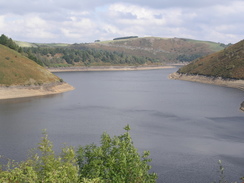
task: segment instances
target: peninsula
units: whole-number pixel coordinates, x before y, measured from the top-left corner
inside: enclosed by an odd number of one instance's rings
[[[218,52],[211,54],[200,59],[196,59],[189,64],[180,68],[177,72],[169,75],[169,79],[177,79],[203,83],[212,84],[223,86],[236,88],[240,89],[244,91],[244,40],[241,41],[222,50]],[[241,105],[240,109],[244,111],[244,101]]]
[[[59,78],[43,67],[34,62],[18,52],[5,46],[0,44],[0,99],[9,99],[14,98],[29,97],[47,95],[61,93],[75,89],[73,87]]]

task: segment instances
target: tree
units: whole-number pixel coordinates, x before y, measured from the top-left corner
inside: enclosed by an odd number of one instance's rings
[[[8,37],[3,34],[0,36],[0,44],[5,45],[6,46],[8,42]]]
[[[141,157],[137,150],[133,144],[131,137],[129,133],[130,128],[128,124],[125,128],[126,132],[122,135],[111,138],[106,132],[101,137],[101,146],[99,147],[94,144],[88,145],[84,147],[80,147],[78,151],[78,157],[79,173],[81,178],[86,178],[90,179],[99,178],[105,182],[109,182],[126,183],[124,182],[133,183],[147,183],[156,182],[157,176],[155,173],[151,173],[147,172],[152,168],[148,163],[152,160],[148,158],[149,154],[149,151],[145,151]]]
[[[56,155],[53,149],[53,145],[51,141],[49,141],[46,131],[44,130],[42,139],[38,146],[38,148],[34,149],[32,155],[25,161],[18,163],[11,161],[8,164],[5,171],[0,168],[0,182],[28,182],[33,183],[40,182],[51,182],[64,183],[69,182],[76,183],[80,182],[87,183],[103,183],[107,182],[126,183],[147,183],[156,182],[157,174],[148,172],[151,167],[147,164],[152,160],[148,158],[149,152],[145,151],[141,157],[138,153],[137,150],[134,146],[129,133],[130,129],[128,125],[125,128],[126,132],[122,135],[111,138],[106,132],[101,137],[101,141],[102,145],[99,147],[93,144],[84,147],[80,147],[76,154],[73,147],[63,147],[60,155]]]
[[[53,149],[53,145],[51,141],[49,141],[46,131],[43,131],[44,136],[39,144],[38,148],[33,150],[36,150],[31,157],[25,161],[18,163],[12,161],[8,163],[7,171],[0,171],[0,182],[27,182],[31,183],[46,182],[44,183],[53,182],[61,183],[70,182],[74,182],[74,183],[78,182],[78,169],[76,161],[75,152],[73,147],[66,147],[62,148],[62,152],[59,156],[55,155]]]
[[[0,36],[0,44],[1,44],[10,48],[17,51],[19,50],[19,46],[10,38],[9,38],[3,34]]]

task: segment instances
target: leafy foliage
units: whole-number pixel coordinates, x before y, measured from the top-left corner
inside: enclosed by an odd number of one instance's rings
[[[102,147],[98,147],[93,144],[82,147],[79,148],[76,155],[74,148],[65,146],[59,156],[54,154],[52,142],[48,138],[46,131],[43,131],[43,136],[41,141],[36,149],[33,149],[31,156],[25,161],[18,163],[9,160],[9,162],[6,166],[0,167],[0,182],[36,183],[40,182],[45,183],[57,182],[58,183],[77,183],[75,182],[92,183],[115,182],[122,183],[126,182],[130,183],[137,182],[135,183],[155,182],[157,177],[156,173],[148,173],[151,167],[147,163],[151,161],[148,157],[150,152],[145,152],[141,158],[133,144],[129,132],[129,126],[125,126],[126,133],[117,137],[110,138],[108,134],[104,133],[101,138]]]
[[[184,62],[188,62],[198,58],[220,50],[224,48],[224,44],[177,38],[170,39],[156,38],[136,38],[132,39],[121,39],[113,41],[90,43],[68,45],[48,44],[35,44],[31,47],[27,47],[23,48],[26,55],[34,60],[41,65],[48,67],[61,67],[74,65],[77,66],[96,66],[119,65],[155,65],[165,63]]]
[[[44,130],[44,136],[39,144],[38,149],[35,149],[41,151],[39,156],[38,151],[31,156],[30,158],[23,162],[19,163],[14,163],[10,161],[5,172],[0,170],[0,182],[41,182],[71,182],[78,182],[78,168],[76,164],[75,151],[73,147],[63,147],[61,155],[57,156],[54,154],[52,142],[48,141],[48,136]]]
[[[175,58],[181,62],[189,62],[194,60],[204,55],[199,54],[185,55],[187,54],[182,54],[181,55],[180,54],[177,58]]]
[[[0,44],[1,44],[5,46],[9,47],[9,48],[19,52],[22,52],[22,48],[17,45],[11,38],[9,38],[3,34],[0,36]]]
[[[39,47],[35,48],[33,47],[27,48],[23,48],[24,52],[37,58],[38,62],[43,64],[43,65],[48,67],[63,66],[77,65],[78,66],[86,66],[109,65],[142,65],[146,63],[156,63],[157,60],[144,57],[127,55],[123,53],[113,51],[113,52],[94,49],[90,48],[86,48],[73,46],[74,47]]]
[[[219,180],[217,181],[211,182],[214,183],[238,183],[236,182],[231,182],[227,181],[226,176],[225,178],[224,167],[222,164],[222,161],[220,160],[218,161],[219,167]],[[241,178],[239,179],[244,181],[244,177]]]
[[[25,56],[26,56],[30,59],[34,61],[38,64],[42,66],[43,66],[43,63],[38,60],[33,54],[30,53],[32,52],[26,52],[24,55],[22,47],[18,46],[11,38],[9,38],[3,34],[0,37],[0,44],[4,45],[5,46],[9,47],[9,48],[19,52],[20,53],[21,53]]]
[[[101,146],[99,147],[93,144],[85,147],[80,147],[78,151],[78,164],[80,168],[80,176],[82,177],[94,179],[95,178],[99,178],[105,182],[118,182],[116,183],[124,182],[135,183],[144,182],[148,183],[156,181],[157,175],[154,173],[147,173],[151,168],[151,166],[147,164],[152,160],[147,157],[151,154],[147,151],[143,153],[142,157],[138,154],[137,150],[133,145],[129,132],[129,126],[126,126],[125,128],[127,132],[125,134],[111,138],[107,133],[104,133],[101,138]]]
[[[167,38],[147,37],[143,37],[145,38],[124,39],[94,43],[83,44],[75,45],[77,47],[94,48],[100,50],[104,50],[112,52],[114,51],[122,53],[122,52],[127,55],[145,57],[153,59],[158,60],[159,63],[172,63],[186,61],[191,61],[192,59],[207,55],[215,52],[224,49],[225,45],[221,43],[217,43],[206,41],[201,41],[188,39],[178,38]]]

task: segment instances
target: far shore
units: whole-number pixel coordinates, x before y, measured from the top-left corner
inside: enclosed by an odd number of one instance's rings
[[[73,90],[75,88],[67,83],[63,82],[61,83],[53,83],[45,84],[38,86],[35,85],[31,86],[0,86],[0,100],[9,99],[40,96],[57,94]],[[101,66],[79,67],[78,66],[72,67],[67,67],[49,68],[47,69],[51,72],[65,72],[86,71],[120,71],[141,70],[145,70],[162,69],[173,68],[176,66],[170,65],[167,65],[163,66]]]
[[[84,71],[126,71],[143,70],[149,70],[162,69],[173,68],[176,66],[172,65],[163,65],[161,66],[88,66],[90,67],[83,66],[65,67],[49,68],[47,69],[51,72],[67,72]]]
[[[70,91],[74,89],[75,88],[67,83],[63,82],[61,83],[54,83],[44,84],[40,86],[10,86],[8,87],[4,86],[0,86],[0,100],[7,99],[21,98],[28,97],[42,96],[47,95],[51,95],[65,92]]]

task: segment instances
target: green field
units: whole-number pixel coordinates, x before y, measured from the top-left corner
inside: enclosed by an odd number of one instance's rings
[[[15,41],[16,44],[21,47],[63,47],[68,46],[71,44],[63,43],[32,43],[19,41]]]

